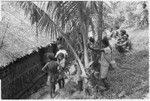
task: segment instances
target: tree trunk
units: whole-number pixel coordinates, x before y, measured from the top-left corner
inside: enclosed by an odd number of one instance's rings
[[[103,30],[103,1],[100,1],[99,7],[98,12],[99,10],[98,15],[98,45],[101,50],[101,43]],[[101,59],[101,55],[100,53],[100,58],[98,59]],[[100,76],[99,78],[101,78]]]
[[[103,26],[103,1],[99,1],[100,3],[99,4],[99,8],[97,10],[97,16],[95,22],[96,23],[98,23],[96,27],[95,25],[96,29],[96,34],[95,38],[97,42],[96,45],[97,48],[101,49],[101,42],[102,38]],[[92,57],[93,60],[99,62],[97,61],[101,60],[101,54],[94,53],[93,52]],[[100,65],[99,69],[101,67]]]
[[[80,59],[75,51],[67,39],[64,37],[65,40],[68,45],[74,54],[75,57],[79,64],[81,71],[82,71],[81,76],[83,77],[87,77],[84,67]]]
[[[84,62],[85,68],[88,68],[88,64],[89,62],[88,57],[87,44],[87,38],[88,38],[87,34],[88,36],[87,31],[86,25],[82,24],[82,29],[81,29],[83,37],[83,41],[84,51]]]
[[[54,23],[57,28],[61,34],[62,36],[65,40],[67,44],[70,48],[74,55],[79,64],[82,74],[80,75],[83,77],[87,77],[84,67],[84,66],[81,61],[77,54],[69,42],[67,38],[66,38],[64,33],[61,28],[60,28]]]

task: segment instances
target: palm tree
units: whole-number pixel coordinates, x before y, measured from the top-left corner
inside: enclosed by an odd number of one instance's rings
[[[23,1],[19,1],[16,3],[20,5],[19,6],[25,10],[25,14],[28,15],[30,15],[31,24],[37,23],[37,27],[41,33],[48,33],[48,35],[50,35],[52,39],[54,39],[59,35],[61,35],[65,40],[67,44],[73,53],[75,57],[79,64],[80,68],[80,76],[85,77],[87,77],[87,73],[86,73],[85,69],[89,67],[89,61],[87,47],[88,36],[89,26],[91,26],[93,33],[98,34],[99,44],[100,46],[101,44],[102,31],[103,21],[103,11],[102,6],[103,8],[103,2],[101,1],[64,1],[66,2],[60,1],[52,1],[44,2],[46,1],[40,2]],[[71,43],[71,40],[68,39],[66,33],[68,32],[75,36],[79,35],[79,33],[81,34],[82,38],[83,39],[79,41],[79,37],[75,37],[78,39],[80,46],[81,50],[82,48],[84,52],[84,63],[81,62],[81,60],[77,54]],[[92,19],[96,20],[97,22],[95,23]]]

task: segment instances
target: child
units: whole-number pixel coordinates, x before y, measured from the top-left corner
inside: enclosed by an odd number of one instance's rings
[[[59,51],[57,52],[55,57],[57,58],[57,61],[59,65],[59,71],[60,73],[58,83],[59,83],[59,87],[62,88],[64,87],[65,83],[65,75],[66,77],[65,73],[66,67],[65,69],[66,63],[66,58],[68,54],[66,50],[64,49],[63,48],[61,45],[58,45],[58,47]]]
[[[63,53],[59,53],[57,56],[57,61],[59,65],[59,76],[58,81],[60,89],[61,88],[63,88],[65,84],[65,78],[64,80],[65,74],[65,63],[64,54]]]
[[[122,30],[120,31],[121,37],[118,39],[117,46],[121,46],[123,49],[128,50],[129,48],[129,41],[128,37],[129,39],[129,35],[127,34],[125,30]]]
[[[56,60],[55,62],[54,55],[55,54],[51,53],[49,55],[49,60],[46,64],[42,69],[44,71],[48,73],[49,81],[50,95],[52,99],[54,94],[55,96],[55,86],[57,82],[58,74],[59,73],[58,68],[59,65],[58,64]]]

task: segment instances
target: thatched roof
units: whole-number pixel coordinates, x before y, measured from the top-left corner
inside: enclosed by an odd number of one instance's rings
[[[39,46],[40,47],[44,47],[48,45],[48,44],[52,42],[52,40],[47,36],[43,34],[39,35],[38,40],[37,42],[37,38],[36,33],[35,26],[31,26],[29,21],[28,18],[25,18],[24,13],[21,9],[15,8],[11,5],[8,5],[9,2],[2,4],[2,21],[0,22],[0,46],[0,67],[2,67],[8,65],[9,63],[14,61],[18,58],[20,58],[28,54],[30,54],[34,51],[38,51]],[[54,38],[53,42],[55,40]],[[1,45],[2,42],[3,44]],[[3,42],[2,41],[3,39]]]

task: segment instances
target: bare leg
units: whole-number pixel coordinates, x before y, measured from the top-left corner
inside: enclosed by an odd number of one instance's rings
[[[106,91],[109,90],[110,86],[108,82],[108,79],[107,78],[103,78],[102,81],[103,82],[106,89],[105,88]]]

